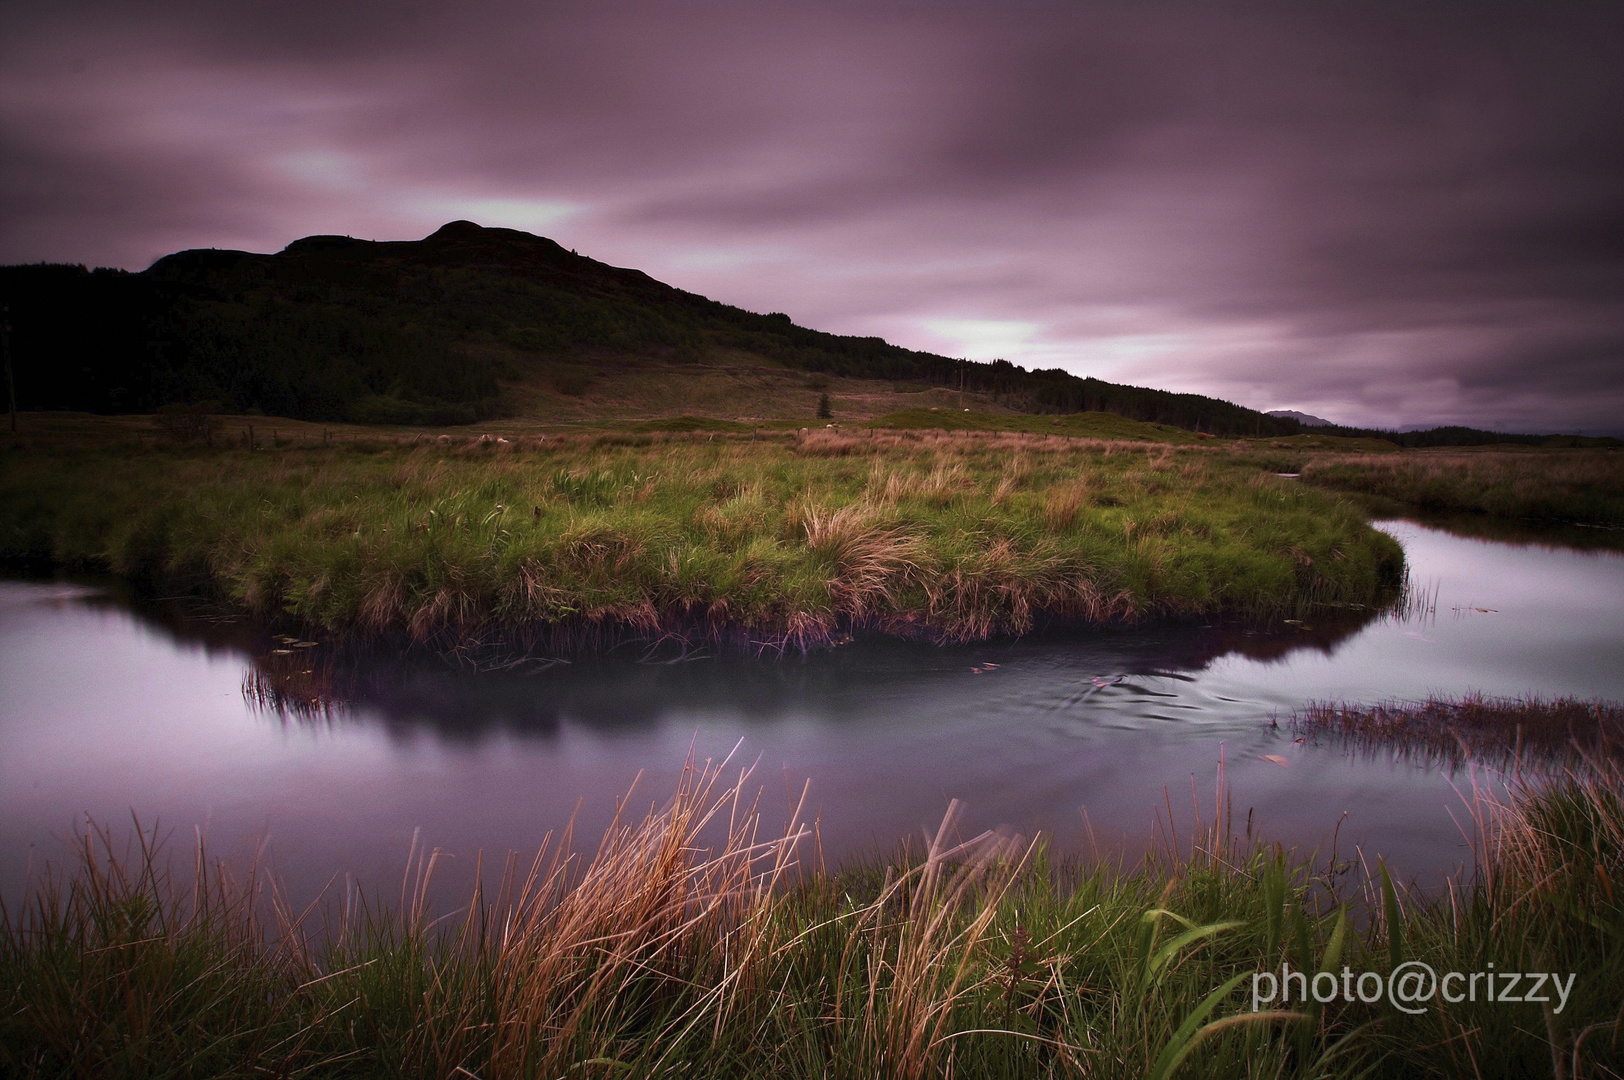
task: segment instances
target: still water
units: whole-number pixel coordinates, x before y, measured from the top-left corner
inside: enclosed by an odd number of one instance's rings
[[[82,583],[0,582],[0,895],[8,898],[89,819],[126,829],[133,815],[187,849],[200,831],[217,854],[240,860],[258,848],[297,897],[346,872],[378,888],[397,881],[415,832],[468,867],[475,852],[526,851],[578,812],[582,835],[593,838],[641,771],[636,805],[663,797],[688,753],[752,766],[767,818],[781,821],[806,782],[826,861],[882,850],[940,820],[950,798],[966,803],[965,827],[1049,832],[1063,850],[1134,852],[1153,841],[1157,812],[1187,830],[1197,804],[1210,818],[1221,761],[1237,823],[1251,816],[1264,836],[1324,852],[1379,854],[1410,877],[1430,879],[1471,860],[1461,829],[1470,776],[1411,760],[1295,741],[1271,720],[1310,700],[1380,701],[1466,693],[1624,698],[1624,558],[1614,551],[1477,539],[1409,522],[1386,522],[1429,600],[1406,618],[1355,612],[1278,627],[1184,626],[1056,633],[960,648],[868,639],[813,655],[760,660],[621,650],[589,661],[480,670],[435,661],[334,655],[332,646],[292,647],[261,628],[200,609],[132,602],[115,588]]]

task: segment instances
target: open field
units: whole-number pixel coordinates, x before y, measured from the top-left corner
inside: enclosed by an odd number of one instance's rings
[[[11,1076],[608,1077],[670,1075],[774,1077],[1223,1077],[1606,1076],[1624,1067],[1618,1019],[1624,1000],[1624,810],[1617,768],[1602,765],[1473,802],[1477,866],[1429,898],[1390,880],[1384,868],[1342,858],[1300,858],[1227,829],[1225,813],[1130,870],[1053,860],[1042,845],[994,835],[960,839],[951,813],[926,851],[827,873],[805,841],[764,838],[742,777],[731,786],[714,770],[690,770],[666,808],[613,825],[592,853],[551,837],[533,862],[509,858],[500,888],[438,918],[423,902],[438,853],[421,853],[396,898],[362,897],[347,889],[309,903],[214,866],[200,849],[177,875],[150,835],[126,849],[105,832],[85,836],[79,864],[47,878],[0,925],[0,1070]],[[1401,1012],[1368,986],[1415,962],[1468,976]],[[1329,1000],[1277,999],[1282,964],[1333,985]],[[1487,1001],[1485,973],[1551,973],[1558,981],[1495,983],[1506,1000]]]
[[[622,433],[463,443],[289,443],[275,448],[23,449],[0,458],[0,558],[81,567],[213,589],[262,614],[287,613],[324,627],[456,643],[494,629],[535,633],[549,645],[587,644],[621,632],[797,646],[823,643],[856,626],[956,641],[1026,631],[1042,618],[1109,622],[1150,616],[1284,613],[1322,604],[1379,604],[1401,575],[1401,551],[1335,497],[1274,477],[1231,451],[1016,434],[816,430],[806,434]]]
[[[959,408],[933,409],[915,407],[873,418],[870,426],[905,429],[938,429],[956,431],[1002,431],[1194,445],[1223,446],[1227,449],[1276,456],[1283,450],[1286,457],[1306,452],[1372,455],[1400,452],[1393,443],[1373,438],[1351,438],[1305,433],[1296,435],[1253,438],[1220,438],[1204,432],[1135,420],[1105,412],[1087,412],[1051,415],[1004,412],[983,412]]]
[[[898,410],[914,408],[964,409],[1014,415],[990,395],[971,392],[962,394],[940,386],[804,372],[745,353],[717,350],[702,363],[670,363],[608,355],[585,358],[576,363],[509,360],[517,377],[502,383],[510,415],[552,425],[593,424],[694,414],[745,422],[788,419],[814,423],[820,398],[829,395],[833,420],[861,423]]]
[[[711,377],[709,369],[674,365],[666,378],[651,375],[641,394],[623,393],[624,378],[600,398],[563,396],[570,408],[542,407],[472,425],[434,427],[303,421],[271,416],[221,415],[212,419],[216,444],[246,443],[251,431],[256,445],[439,438],[442,434],[459,443],[485,435],[516,438],[585,432],[710,431],[744,433],[826,427],[925,431],[998,432],[1223,448],[1266,456],[1298,469],[1308,454],[1398,454],[1398,448],[1382,440],[1305,435],[1232,440],[1103,412],[1039,415],[1009,411],[986,398],[933,388],[801,374],[779,369],[740,368],[735,382],[789,380],[757,402],[731,398],[706,402],[693,381]],[[0,447],[13,444],[34,449],[69,449],[113,445],[141,448],[173,443],[157,416],[131,414],[113,415],[67,412],[21,413],[19,434],[15,440],[0,434]],[[827,421],[814,415],[822,392],[830,395],[832,416]]]

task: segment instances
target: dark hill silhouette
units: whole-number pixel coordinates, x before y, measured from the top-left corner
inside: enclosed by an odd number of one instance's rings
[[[702,360],[713,349],[736,350],[810,372],[966,387],[1025,412],[1103,411],[1217,433],[1289,434],[1297,427],[1217,399],[1122,386],[1057,371],[1029,371],[1003,361],[975,363],[902,348],[878,338],[833,335],[795,325],[786,314],[757,314],[666,285],[637,270],[611,267],[524,232],[455,220],[421,241],[375,242],[340,236],[306,236],[273,255],[199,248],[163,257],[142,273],[46,264],[0,268],[0,294],[10,306],[19,398],[24,408],[69,408],[105,412],[149,411],[174,402],[218,402],[222,411],[261,411],[300,418],[424,424],[470,422],[502,411],[499,383],[525,358],[579,361],[583,356],[621,354],[675,362]]]
[[[795,325],[785,313],[757,314],[666,285],[637,270],[612,267],[529,233],[454,220],[421,241],[380,242],[325,235],[305,237],[273,255],[201,248],[164,256],[142,273],[47,264],[0,267],[0,298],[10,305],[18,398],[23,408],[64,408],[106,412],[147,412],[171,403],[215,402],[222,411],[258,411],[304,419],[421,424],[468,423],[503,411],[500,383],[526,366],[618,355],[679,363],[701,361],[714,350],[744,352],[808,372],[963,387],[1026,413],[1068,413],[1094,410],[1221,435],[1296,434],[1299,424],[1213,398],[1118,385],[1054,370],[1029,371],[1004,361],[968,362],[898,347],[879,338],[834,335]]]
[[[1266,415],[1276,417],[1296,420],[1303,426],[1317,426],[1322,427],[1335,426],[1333,422],[1314,415],[1295,410],[1269,410]]]

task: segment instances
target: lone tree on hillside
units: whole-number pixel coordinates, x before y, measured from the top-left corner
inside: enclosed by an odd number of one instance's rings
[[[816,416],[820,419],[832,419],[832,412],[829,394],[825,393],[820,396],[817,408]]]

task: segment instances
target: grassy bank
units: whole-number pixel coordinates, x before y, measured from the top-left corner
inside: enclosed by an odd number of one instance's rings
[[[322,627],[455,643],[496,631],[529,633],[550,646],[583,645],[625,633],[739,641],[761,647],[815,645],[856,626],[958,641],[1026,631],[1042,618],[1106,621],[1165,615],[1288,612],[1321,603],[1371,603],[1397,582],[1402,552],[1335,497],[1266,474],[1243,452],[1010,434],[818,430],[809,433],[627,432],[510,441],[309,443],[277,447],[14,450],[0,458],[0,559],[89,568],[213,589],[262,614],[288,613]]]
[[[1302,479],[1309,484],[1430,510],[1465,511],[1519,518],[1547,519],[1596,525],[1624,526],[1624,455],[1614,451],[1510,450],[1498,449],[1462,452],[1429,451],[1373,456],[1327,457],[1309,461],[1302,469]]]
[[[948,819],[927,852],[826,875],[798,866],[793,840],[763,841],[753,809],[714,772],[688,773],[671,805],[611,829],[591,854],[551,842],[533,863],[509,862],[501,889],[437,919],[421,903],[437,855],[421,856],[387,912],[348,893],[305,908],[212,866],[201,853],[174,877],[149,843],[122,860],[108,836],[88,836],[80,864],[42,887],[0,927],[0,1070],[9,1076],[610,1077],[681,1075],[759,1077],[1604,1076],[1624,1067],[1618,1021],[1624,1001],[1624,811],[1618,770],[1604,768],[1477,804],[1479,867],[1434,898],[1408,892],[1377,867],[1315,864],[1214,827],[1129,871],[1058,866],[1038,846],[989,835],[958,842]],[[1269,1002],[1258,975],[1282,970],[1388,974],[1414,960],[1439,972],[1555,972],[1572,982],[1548,1003],[1433,999],[1415,1016],[1377,1001]]]

